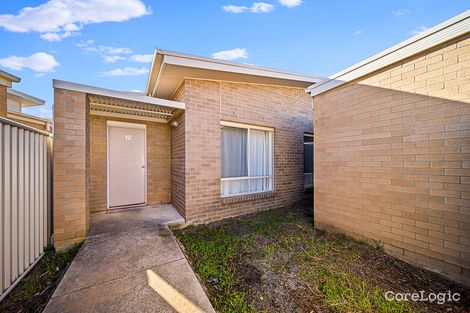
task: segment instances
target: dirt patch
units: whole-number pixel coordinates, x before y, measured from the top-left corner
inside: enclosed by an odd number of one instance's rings
[[[257,213],[200,226],[174,230],[176,236],[184,247],[191,264],[208,291],[210,300],[217,311],[224,312],[462,312],[467,313],[470,307],[470,289],[429,271],[415,267],[385,254],[380,250],[342,235],[313,229],[309,202],[288,208]],[[406,302],[390,301],[385,298],[385,291],[417,293],[421,291],[440,293],[450,291],[461,295],[460,301],[441,304],[435,302]]]
[[[56,252],[51,249],[47,249],[42,258],[7,296],[0,304],[0,312],[9,312],[13,313],[28,312],[42,312],[68,268],[79,249],[81,245],[77,245],[65,252]]]

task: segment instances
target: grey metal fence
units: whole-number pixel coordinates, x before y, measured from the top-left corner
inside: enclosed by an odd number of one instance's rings
[[[43,250],[48,244],[50,231],[51,197],[51,150],[52,138],[50,134],[0,117],[0,204],[1,208],[0,221],[0,301],[43,255]]]

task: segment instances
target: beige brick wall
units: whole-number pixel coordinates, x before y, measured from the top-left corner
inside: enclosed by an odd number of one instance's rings
[[[102,116],[91,115],[90,125],[90,206],[91,212],[101,211],[106,210],[107,206],[107,121],[111,120],[132,123],[137,123],[146,124],[147,128],[147,204],[151,205],[155,204],[166,203],[170,202],[170,128],[168,124],[151,122],[144,122],[133,120],[110,118]]]
[[[0,85],[0,116],[6,118],[7,110],[7,87],[3,85]]]
[[[88,171],[89,159],[89,143],[87,139],[89,112],[85,93],[55,89],[54,100],[54,125],[53,164],[54,168],[53,173],[54,188],[53,193],[54,215],[53,219],[54,225],[54,244],[57,249],[64,249],[84,239],[89,225]]]
[[[185,207],[186,203],[185,186],[185,116],[183,112],[173,118],[178,122],[178,126],[171,129],[171,200],[173,205],[179,212],[182,216],[186,215]],[[184,84],[183,84],[172,100],[184,102],[185,101]]]
[[[314,212],[317,225],[336,229],[357,237],[381,243],[388,253],[412,263],[437,271],[457,280],[470,284],[470,42],[467,35],[351,83],[320,95],[314,98],[315,149],[314,156]]]
[[[9,119],[10,119],[17,122],[22,124],[25,125],[36,128],[37,129],[44,131],[47,131],[46,126],[47,125],[43,125],[26,121],[25,121],[21,119],[17,119],[13,117],[9,117]]]
[[[311,108],[311,100],[302,88],[295,88],[188,79],[184,83],[184,100],[186,107],[184,118],[185,165],[184,170],[184,182],[186,217],[189,222],[205,222],[275,207],[285,206],[303,198],[303,132],[313,132],[313,114]],[[220,196],[220,124],[222,120],[274,127],[274,193],[222,200]]]

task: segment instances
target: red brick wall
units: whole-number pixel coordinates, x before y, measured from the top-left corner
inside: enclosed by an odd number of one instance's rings
[[[401,62],[344,86],[314,97],[315,150],[314,155],[314,208],[315,220],[318,226],[335,229],[363,239],[382,244],[387,252],[397,257],[442,273],[458,280],[470,283],[470,86],[469,79],[470,41],[468,35]]]
[[[168,124],[151,122],[146,122],[133,120],[110,118],[102,116],[92,115],[90,122],[91,131],[90,140],[90,208],[92,212],[107,210],[107,120],[113,120],[131,123],[141,123],[146,124],[147,128],[147,204],[151,205],[170,202],[170,128]]]
[[[64,249],[84,239],[88,229],[89,221],[88,173],[89,159],[89,142],[87,138],[89,131],[89,109],[85,93],[55,89],[54,98],[54,133],[53,156],[53,180],[54,244],[57,249]]]
[[[295,88],[187,79],[184,84],[184,100],[186,107],[184,119],[185,147],[185,187],[186,217],[189,222],[205,222],[265,209],[284,206],[303,198],[303,132],[313,132],[313,116],[311,108],[311,100],[302,88]],[[220,124],[222,120],[274,127],[274,193],[221,200],[220,192]]]

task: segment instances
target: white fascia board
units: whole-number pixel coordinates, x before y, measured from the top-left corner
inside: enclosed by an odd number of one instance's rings
[[[3,80],[11,82],[9,83],[13,82],[17,83],[21,81],[21,78],[18,77],[7,72],[0,70],[0,78]]]
[[[11,89],[11,88],[7,90],[7,93],[17,97],[26,102],[26,104],[30,106],[33,105],[44,105],[45,103],[45,101],[43,100],[27,94],[14,89]]]
[[[327,79],[321,82],[308,87],[307,92],[314,96],[341,85],[338,82],[346,83],[407,58],[465,34],[470,31],[470,9],[461,14],[417,35],[356,64],[341,71],[331,76]],[[327,85],[334,87],[326,89]],[[333,83],[330,81],[336,81]]]
[[[177,109],[185,109],[185,104],[181,102],[174,101],[152,97],[146,95],[142,93],[118,91],[114,90],[97,87],[58,80],[53,79],[53,87],[56,88],[75,91],[96,95],[109,97],[126,100],[139,102],[157,105],[164,106]]]
[[[150,82],[152,75],[155,64],[157,53],[157,49],[155,49],[153,55],[152,61],[149,73],[148,74],[146,88],[146,94],[149,95],[150,95]]]
[[[164,57],[164,64],[168,64],[180,66],[226,72],[273,78],[297,81],[302,81],[315,83],[321,80],[320,78],[310,76],[302,74],[293,73],[251,66],[246,66],[235,63],[223,62],[216,60],[201,58],[190,58],[185,55],[182,56],[170,54],[166,54]]]

